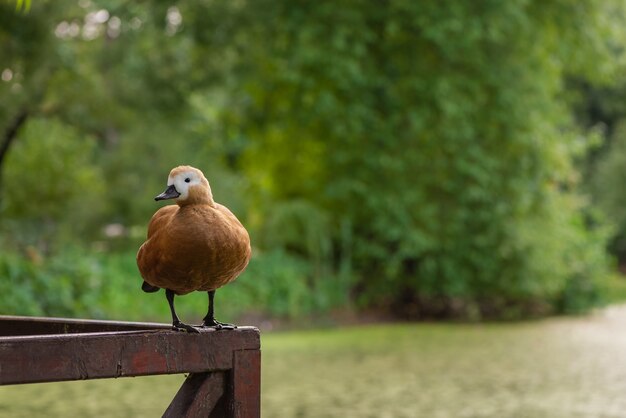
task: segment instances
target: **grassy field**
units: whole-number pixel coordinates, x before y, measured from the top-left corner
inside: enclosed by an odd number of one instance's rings
[[[507,324],[402,324],[365,326],[324,330],[264,334],[262,339],[263,359],[263,382],[262,397],[264,417],[527,417],[626,417],[626,326],[626,309],[613,308],[593,316]],[[182,375],[156,377],[0,387],[0,417],[159,417],[184,379]]]

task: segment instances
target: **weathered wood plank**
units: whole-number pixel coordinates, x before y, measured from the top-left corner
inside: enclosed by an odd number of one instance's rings
[[[218,402],[224,393],[225,377],[225,372],[214,372],[212,373],[197,373],[189,375],[175,396],[173,400],[163,415],[163,418],[184,418],[209,417]]]
[[[209,329],[203,330],[198,334],[190,334],[167,330],[129,331],[102,333],[85,333],[50,335],[0,337],[0,385],[12,384],[148,375],[182,373],[196,373],[210,371],[227,370],[233,367],[233,350],[257,350],[260,346],[259,330],[252,327],[240,327],[236,330],[220,331]]]
[[[162,329],[171,329],[171,325],[155,323],[109,321],[43,317],[4,316],[0,315],[0,336],[36,335],[51,334],[60,334],[94,332],[124,331],[139,330]]]
[[[251,327],[240,327],[235,330],[221,331],[202,329],[198,335],[172,331],[169,325],[161,324],[81,320],[54,318],[7,317],[0,316],[0,385],[129,376],[181,373],[192,373],[181,388],[164,416],[198,417],[260,417],[260,337],[258,329]]]
[[[256,418],[260,417],[260,390],[261,378],[260,374],[261,366],[261,354],[260,350],[237,350],[233,352],[233,368],[231,372],[231,381],[230,394],[233,417],[238,418]]]

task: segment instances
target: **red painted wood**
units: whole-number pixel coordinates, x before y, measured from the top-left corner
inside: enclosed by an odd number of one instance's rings
[[[214,372],[212,373],[198,373],[192,374],[187,378],[171,403],[163,415],[164,418],[178,418],[209,417],[218,402],[224,393],[225,377],[225,372]]]
[[[232,368],[232,350],[249,349],[258,349],[260,342],[258,329],[250,327],[240,327],[236,330],[216,331],[211,329],[203,330],[198,334],[191,334],[168,330],[126,331],[119,332],[0,337],[0,385],[10,384],[148,375],[228,370]]]
[[[194,417],[198,416],[252,418],[260,417],[260,335],[258,329],[251,327],[240,327],[234,330],[203,329],[197,334],[188,334],[171,330],[171,325],[160,324],[81,320],[53,318],[0,317],[0,385],[116,377],[179,373],[192,373],[180,389],[165,416]]]
[[[258,350],[237,350],[233,352],[233,368],[231,372],[231,388],[232,392],[231,397],[233,418],[256,418],[260,417],[260,391],[261,377],[260,373],[261,361],[261,352]]]
[[[94,332],[103,332],[158,329],[171,329],[171,325],[154,323],[110,321],[40,317],[0,316],[0,336],[36,335],[51,334],[60,334]]]

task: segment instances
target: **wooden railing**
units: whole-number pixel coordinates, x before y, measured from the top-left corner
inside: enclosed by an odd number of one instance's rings
[[[202,329],[199,334],[190,334],[171,330],[171,326],[162,324],[49,318],[0,316],[0,385],[168,374],[190,373],[164,414],[163,417],[260,417],[260,333],[255,327],[240,327],[234,330]]]

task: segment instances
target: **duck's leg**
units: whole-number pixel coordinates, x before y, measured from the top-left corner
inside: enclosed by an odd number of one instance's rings
[[[202,327],[213,327],[217,329],[235,329],[237,326],[230,324],[222,323],[214,319],[214,300],[215,290],[211,290],[213,291],[208,291],[209,302],[208,311],[207,315],[203,318],[203,322]]]
[[[172,317],[173,324],[172,325],[174,330],[195,333],[199,333],[199,331],[192,326],[182,323],[178,317],[175,311],[174,304],[174,299],[175,293],[167,288],[166,290],[166,296],[170,309]]]

